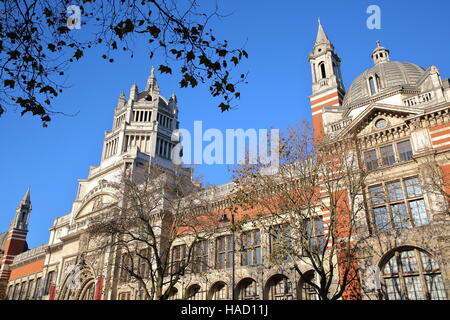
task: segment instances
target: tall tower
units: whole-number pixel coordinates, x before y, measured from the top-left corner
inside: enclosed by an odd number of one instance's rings
[[[324,122],[322,116],[322,111],[325,106],[341,106],[345,93],[340,67],[341,60],[334,51],[334,46],[328,38],[323,28],[319,18],[318,23],[318,30],[316,40],[312,51],[309,55],[309,61],[311,66],[312,80],[312,94],[310,98],[313,125],[315,138],[320,141],[324,135]]]
[[[29,216],[32,209],[30,198],[30,191],[29,187],[26,193],[16,209],[16,214],[10,225],[7,235],[6,241],[0,263],[0,281],[8,280],[10,275],[9,265],[12,264],[15,256],[27,250],[26,238],[28,231],[28,226]]]
[[[161,165],[169,168],[171,165],[172,151],[177,142],[173,139],[172,135],[174,130],[178,129],[179,124],[178,119],[178,109],[176,96],[173,93],[168,102],[164,97],[160,95],[160,89],[154,73],[154,68],[152,68],[144,91],[139,92],[136,84],[133,84],[130,90],[129,96],[127,101],[124,92],[120,94],[117,105],[115,109],[112,130],[105,133],[104,145],[102,155],[101,165],[107,166],[119,158],[123,158],[124,154],[136,151],[148,155],[152,164],[156,162]]]

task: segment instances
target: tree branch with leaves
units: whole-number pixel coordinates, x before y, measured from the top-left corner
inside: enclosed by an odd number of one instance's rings
[[[135,39],[147,43],[148,57],[152,60],[156,55],[166,61],[158,67],[159,72],[169,74],[176,73],[180,75],[180,88],[195,87],[200,83],[209,83],[209,94],[220,99],[219,107],[221,111],[230,110],[233,102],[240,98],[239,85],[246,81],[246,73],[237,74],[237,67],[248,54],[243,48],[230,48],[228,41],[218,39],[210,26],[213,19],[223,17],[216,6],[210,13],[194,0],[80,0],[77,7],[73,7],[73,1],[65,0],[2,0],[0,4],[0,80],[0,115],[9,107],[18,107],[22,114],[29,113],[40,117],[43,126],[47,126],[53,114],[63,113],[60,108],[54,109],[53,100],[66,89],[66,73],[72,63],[79,61],[91,50],[96,47],[104,54],[100,57],[112,63],[119,50],[129,52],[132,59]],[[79,23],[80,29],[73,28]]]

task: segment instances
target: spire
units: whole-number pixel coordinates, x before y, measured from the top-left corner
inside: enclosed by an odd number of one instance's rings
[[[148,77],[147,84],[145,90],[146,91],[150,92],[151,91],[157,93],[161,92],[160,91],[160,89],[157,83],[156,78],[154,72],[155,68],[152,66],[149,78]]]
[[[16,215],[10,226],[11,227],[16,229],[27,230],[28,224],[29,215],[31,211],[32,207],[31,208],[30,193],[30,188],[29,186],[24,196],[20,202],[16,210]]]
[[[386,48],[381,46],[379,40],[377,40],[376,43],[376,47],[373,51],[371,55],[375,65],[381,63],[390,61],[390,51]]]
[[[330,42],[325,32],[321,23],[320,18],[318,18],[318,29],[316,38],[315,45],[323,43],[325,43],[329,44]]]
[[[30,203],[30,186],[28,186],[27,190],[22,200],[23,203]]]

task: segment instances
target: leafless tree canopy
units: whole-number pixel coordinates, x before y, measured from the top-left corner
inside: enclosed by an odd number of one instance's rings
[[[157,54],[164,58],[166,63],[159,65],[159,72],[172,74],[174,68],[181,77],[180,87],[195,87],[200,82],[209,84],[210,95],[221,98],[219,106],[222,111],[228,110],[231,106],[232,101],[239,98],[238,84],[245,82],[246,74],[233,75],[236,67],[247,54],[246,50],[230,48],[226,40],[217,39],[209,27],[211,20],[221,16],[216,8],[209,12],[198,4],[196,0],[78,0],[78,8],[70,7],[75,3],[70,0],[0,0],[0,74],[1,78],[0,95],[0,115],[5,111],[7,106],[18,106],[22,114],[29,112],[40,117],[44,126],[51,120],[51,115],[56,112],[52,105],[52,99],[63,91],[66,71],[70,64],[79,60],[92,48],[99,47],[103,58],[113,62],[118,50],[126,51],[133,57],[133,40],[143,41],[148,44],[148,54],[151,59]],[[79,13],[80,19],[73,18]],[[75,29],[80,22],[80,30]]]
[[[242,165],[234,170],[234,178],[238,186],[233,201],[240,208],[258,208],[267,215],[264,221],[273,238],[272,259],[275,264],[290,262],[303,280],[314,288],[321,299],[337,299],[341,297],[349,284],[355,279],[356,275],[353,269],[353,239],[360,219],[365,209],[362,197],[364,186],[365,172],[361,169],[359,156],[354,142],[350,140],[335,144],[323,142],[319,147],[315,142],[309,124],[305,122],[296,127],[290,128],[282,135],[280,143],[280,164],[279,173],[272,175],[264,175],[261,170],[265,165],[260,163]],[[316,274],[316,281],[305,274],[298,262],[308,265]]]
[[[207,239],[213,231],[217,217],[209,212],[207,201],[203,199],[197,185],[192,183],[190,176],[182,172],[169,172],[153,167],[149,172],[142,176],[131,178],[125,175],[115,186],[120,201],[113,206],[108,207],[92,221],[90,232],[95,238],[99,239],[103,246],[110,247],[117,251],[117,258],[114,265],[119,273],[120,281],[135,283],[143,290],[147,299],[167,299],[181,277],[195,268],[198,245],[201,241]]]

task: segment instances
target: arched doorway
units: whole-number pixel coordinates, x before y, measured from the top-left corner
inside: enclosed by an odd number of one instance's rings
[[[89,267],[84,267],[80,269],[78,266],[74,266],[67,269],[66,276],[62,284],[58,299],[61,300],[90,300],[94,299],[95,289],[95,279]]]
[[[239,282],[236,289],[238,294],[238,299],[243,300],[261,300],[259,287],[257,283],[254,279],[250,278],[245,278]]]
[[[293,300],[294,293],[292,283],[287,276],[281,274],[277,274],[269,278],[266,284],[265,289],[265,299],[272,300]]]
[[[416,247],[400,247],[392,251],[383,258],[380,265],[381,272],[382,292],[385,299],[392,300],[445,300],[447,299],[443,280],[439,266],[428,252]]]

